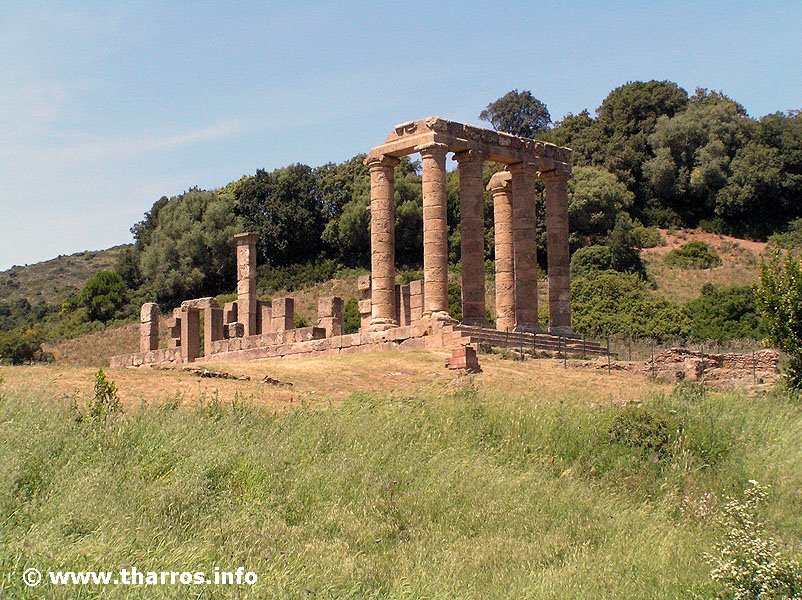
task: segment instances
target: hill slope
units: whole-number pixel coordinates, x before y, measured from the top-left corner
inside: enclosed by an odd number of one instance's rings
[[[10,303],[24,298],[33,304],[42,301],[46,304],[59,304],[70,295],[81,289],[86,280],[98,271],[112,269],[117,255],[127,245],[120,245],[108,249],[95,251],[84,251],[25,266],[15,266],[5,271],[0,272],[0,301]]]

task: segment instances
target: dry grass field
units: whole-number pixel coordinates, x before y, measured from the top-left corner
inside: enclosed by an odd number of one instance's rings
[[[575,401],[592,404],[627,403],[653,391],[669,389],[665,386],[650,383],[646,377],[621,371],[608,372],[579,366],[581,361],[568,361],[568,369],[559,360],[541,359],[522,363],[487,354],[479,355],[483,372],[465,377],[444,368],[446,353],[425,351],[397,351],[378,353],[352,354],[335,357],[270,359],[238,362],[198,363],[188,368],[105,369],[107,376],[116,382],[124,406],[131,407],[174,399],[190,405],[215,399],[225,404],[245,402],[271,406],[281,410],[300,404],[327,406],[343,400],[355,392],[434,397],[448,395],[468,381],[485,397],[502,399],[543,400]],[[86,403],[92,394],[96,367],[57,364],[13,367],[0,367],[0,374],[9,390],[35,389],[43,394]],[[244,379],[202,377],[191,370],[204,369]],[[280,383],[263,383],[266,377]]]

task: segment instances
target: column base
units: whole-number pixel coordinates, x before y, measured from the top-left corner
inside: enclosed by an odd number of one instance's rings
[[[487,328],[490,326],[486,319],[477,317],[471,318],[465,318],[460,322],[462,325]]]
[[[582,337],[573,331],[570,326],[555,326],[553,327],[549,327],[548,334],[576,338]]]
[[[539,325],[525,324],[521,324],[514,327],[513,331],[519,333],[523,332],[524,333],[542,333],[543,329]]]
[[[398,327],[398,323],[394,319],[382,318],[373,318],[370,323],[368,327],[368,331],[373,332],[384,331]]]

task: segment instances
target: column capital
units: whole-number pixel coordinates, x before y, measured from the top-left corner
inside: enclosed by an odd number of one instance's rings
[[[494,193],[511,190],[510,181],[511,183],[511,173],[508,171],[501,171],[494,174],[491,178],[486,189]]]
[[[258,242],[259,237],[259,233],[247,232],[234,235],[236,245],[246,245]]]
[[[446,154],[449,152],[449,148],[447,144],[434,142],[415,147],[415,151],[420,153],[423,157],[430,156],[437,159],[444,159]]]
[[[453,157],[459,164],[480,163],[480,164],[486,160],[487,153],[478,149],[469,149],[454,153]]]
[[[563,181],[567,182],[572,176],[570,165],[565,167],[561,167],[548,171],[544,171],[538,172],[538,177],[545,182],[552,182]]]
[[[537,172],[535,167],[532,163],[524,162],[516,162],[518,163],[507,164],[506,169],[513,175],[526,174],[530,174],[533,176],[535,176]]]
[[[381,154],[368,154],[362,163],[370,169],[383,168],[393,168],[400,164],[400,159],[393,156]]]

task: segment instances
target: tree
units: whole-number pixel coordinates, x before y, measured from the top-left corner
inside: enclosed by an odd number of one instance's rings
[[[210,192],[194,188],[181,195],[172,198],[159,212],[158,222],[151,235],[149,243],[144,247],[140,261],[140,268],[145,284],[151,295],[161,302],[172,305],[189,298],[213,295],[233,288],[235,284],[235,245],[233,236],[243,230],[242,222],[235,214],[235,199],[232,194]]]
[[[243,218],[246,228],[259,234],[260,238],[257,246],[261,262],[275,266],[303,262],[318,257],[322,246],[321,238],[325,225],[325,221],[314,175],[311,168],[305,165],[297,164],[269,172],[257,169],[256,175],[243,183],[237,196],[237,214]]]
[[[84,285],[78,297],[78,304],[86,309],[89,320],[106,322],[113,318],[116,312],[125,304],[127,287],[120,275],[113,271],[101,271],[94,274]]]
[[[526,90],[519,92],[516,88],[490,104],[480,113],[479,119],[490,122],[495,130],[526,138],[534,138],[539,132],[547,130],[551,123],[551,117],[545,104],[533,96],[531,92]]]
[[[573,177],[569,182],[569,207],[570,241],[573,248],[601,242],[614,226],[619,213],[630,208],[634,200],[634,195],[612,174],[596,167],[576,167],[573,172]]]
[[[645,266],[640,257],[640,238],[630,217],[622,213],[617,217],[615,225],[608,238],[607,246],[610,251],[612,269],[620,272],[637,274],[645,279],[647,275]]]
[[[768,340],[773,346],[789,355],[788,380],[791,386],[798,389],[802,388],[802,268],[799,261],[789,254],[784,262],[780,261],[779,255],[775,254],[774,258],[762,262],[760,283],[756,289],[756,302]]]

